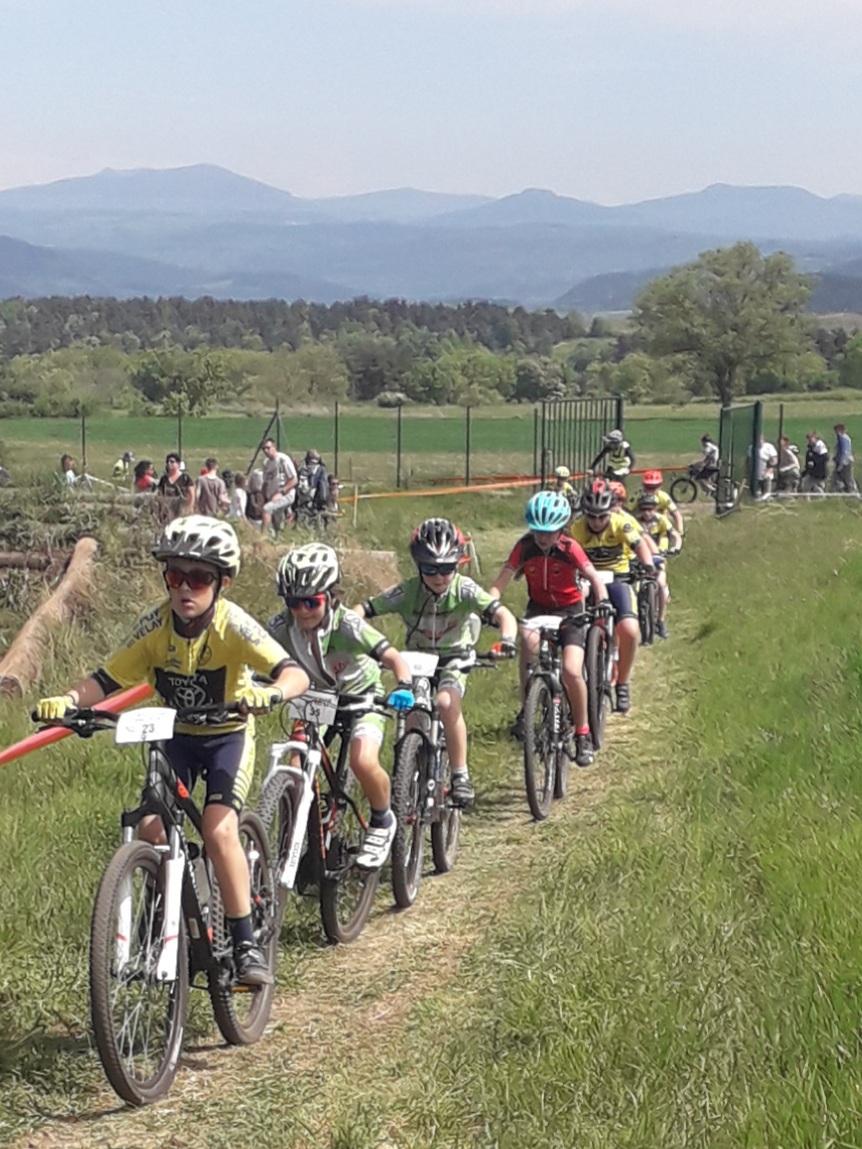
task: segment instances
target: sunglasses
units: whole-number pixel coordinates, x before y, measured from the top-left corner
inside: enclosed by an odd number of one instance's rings
[[[325,604],[327,597],[325,593],[321,593],[316,595],[306,596],[286,596],[284,600],[287,606],[291,610],[296,610],[302,608],[309,610],[317,609]]]
[[[454,573],[457,568],[457,563],[439,564],[433,564],[419,563],[419,570],[422,575],[432,577],[438,575],[449,575]]]
[[[214,572],[202,570],[186,571],[175,568],[167,568],[164,572],[165,583],[171,590],[178,590],[185,584],[191,591],[200,591],[213,585],[218,581],[219,576]]]

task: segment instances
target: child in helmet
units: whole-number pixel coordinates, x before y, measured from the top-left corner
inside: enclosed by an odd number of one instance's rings
[[[631,513],[636,515],[637,509],[642,494],[656,494],[658,510],[670,519],[679,538],[679,545],[678,549],[682,549],[682,539],[684,532],[684,525],[681,513],[668,492],[663,489],[663,475],[660,469],[646,470],[642,476],[642,486],[639,490],[635,491],[628,501],[627,508]]]
[[[554,473],[555,477],[555,484],[554,489],[566,498],[574,512],[577,500],[577,496],[574,487],[570,481],[571,477],[571,473],[568,467],[561,465],[556,468]]]
[[[277,574],[277,589],[286,609],[269,623],[270,633],[288,650],[316,686],[354,694],[376,693],[382,696],[381,667],[392,671],[398,684],[386,701],[396,709],[409,709],[414,704],[410,668],[400,654],[382,634],[341,603],[339,595],[340,567],[334,548],[321,543],[311,543],[289,550],[280,561]],[[384,736],[384,718],[376,713],[360,716],[352,728],[349,750],[349,763],[371,806],[370,825],[356,864],[365,869],[379,869],[388,857],[398,824],[390,807],[390,779],[380,763],[379,752]]]
[[[601,474],[610,479],[622,481],[629,475],[635,463],[635,456],[630,444],[625,438],[622,429],[615,429],[603,436],[602,447],[590,465],[590,469],[596,475]]]
[[[237,977],[245,985],[264,985],[273,981],[266,958],[254,939],[249,898],[250,885],[247,861],[238,835],[238,816],[251,785],[254,763],[254,725],[249,713],[264,710],[309,688],[309,677],[250,615],[223,596],[240,569],[240,547],[232,526],[220,520],[196,514],[177,518],[164,527],[151,553],[162,564],[168,598],[141,614],[125,644],[99,669],[63,695],[41,699],[36,710],[41,721],[59,720],[70,710],[89,707],[119,689],[149,680],[167,706],[180,710],[232,702],[244,702],[247,715],[225,715],[224,720],[208,726],[180,723],[165,752],[177,778],[191,790],[200,776],[207,782],[203,815],[203,839],[219,883],[232,936]],[[149,816],[140,822],[139,837],[156,844],[164,841],[164,829],[158,816]],[[251,671],[269,676],[273,684],[263,687],[252,683]]]
[[[559,630],[564,684],[575,723],[575,744],[573,757],[579,766],[588,766],[594,761],[594,751],[587,718],[587,692],[583,672],[586,625],[571,620],[583,615],[583,596],[576,577],[580,574],[590,582],[596,601],[607,599],[607,593],[592,564],[580,546],[564,532],[571,518],[569,503],[558,491],[540,491],[531,497],[524,510],[528,532],[518,540],[500,571],[490,593],[496,597],[501,595],[513,577],[523,574],[526,579],[529,599],[524,616],[553,615],[565,619]],[[515,722],[514,734],[521,737],[523,726],[523,699],[526,686],[528,664],[536,659],[539,642],[538,635],[531,628],[521,628],[522,652],[520,671],[522,708]]]
[[[452,801],[463,808],[472,805],[475,795],[467,764],[467,732],[461,705],[467,678],[462,671],[445,669],[445,656],[465,653],[473,649],[478,638],[478,616],[487,624],[501,627],[501,640],[491,648],[500,656],[511,657],[515,654],[516,623],[514,617],[494,596],[485,591],[472,579],[457,572],[463,549],[461,533],[447,518],[432,518],[424,521],[412,534],[410,552],[419,574],[364,602],[357,610],[367,618],[390,613],[398,613],[406,624],[405,649],[438,652],[444,665],[440,673],[437,700],[452,769]]]
[[[657,582],[659,588],[660,602],[658,619],[656,625],[656,633],[663,639],[668,637],[666,620],[668,603],[670,596],[665,558],[668,554],[679,553],[680,536],[666,515],[661,512],[657,494],[653,492],[642,492],[637,504],[636,517],[646,537],[650,539],[655,550],[653,561],[658,571]]]

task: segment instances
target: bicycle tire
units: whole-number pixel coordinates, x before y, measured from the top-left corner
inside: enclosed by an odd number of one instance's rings
[[[594,750],[599,751],[602,746],[605,723],[609,701],[606,686],[606,668],[609,655],[607,631],[602,627],[594,623],[588,630],[585,652],[585,664],[587,683],[587,697],[588,719]]]
[[[423,805],[426,792],[426,761],[425,742],[421,735],[414,731],[406,734],[400,742],[393,772],[391,805],[398,824],[390,858],[392,887],[395,903],[401,908],[407,908],[415,902],[421,880],[424,851],[424,834]]]
[[[330,839],[324,871],[321,877],[319,895],[321,918],[326,937],[332,944],[348,944],[360,935],[370,913],[379,883],[380,870],[361,870],[354,864],[361,847],[364,830],[347,798],[356,803],[367,826],[370,816],[370,806],[346,763],[348,740],[340,734],[341,741],[337,761],[336,775],[343,796],[329,795],[327,799],[336,815],[336,830]]]
[[[565,690],[561,702],[561,722],[560,727],[561,733],[557,749],[554,779],[553,796],[554,800],[562,800],[567,796],[570,767],[570,759],[566,747],[568,733],[574,734],[575,726],[568,697]]]
[[[442,745],[439,749],[441,767],[439,783],[443,788],[444,802],[438,813],[437,820],[431,823],[431,830],[430,834],[434,866],[437,873],[446,873],[451,871],[454,866],[459,846],[462,810],[451,804],[451,765],[446,746]]]
[[[220,890],[213,874],[211,878],[211,925],[213,949],[218,965],[208,972],[208,987],[216,1023],[226,1042],[233,1045],[251,1045],[260,1039],[270,1019],[275,989],[273,984],[253,988],[241,987],[235,983],[233,971],[233,944],[224,912]],[[274,974],[277,961],[278,939],[278,923],[275,894],[272,888],[272,869],[266,832],[259,816],[251,810],[244,810],[240,815],[238,829],[240,840],[249,863],[252,915],[255,938],[268,960],[270,971]]]
[[[638,590],[637,604],[641,646],[648,646],[652,644],[654,639],[654,617],[650,603],[650,587],[654,584],[649,580],[644,580]]]
[[[649,617],[650,637],[650,641],[654,642],[656,637],[659,612],[659,587],[655,581],[651,580],[647,589],[647,612]]]
[[[101,879],[94,902],[90,939],[90,999],[92,1024],[97,1051],[111,1087],[128,1104],[138,1106],[151,1103],[168,1093],[178,1069],[188,1003],[188,963],[183,919],[179,925],[177,976],[173,982],[156,982],[153,975],[160,951],[158,916],[161,898],[157,885],[163,857],[150,843],[136,841],[122,845],[114,854]],[[129,959],[119,970],[116,950],[121,900],[131,895],[131,923]],[[137,1022],[132,1028],[115,1016],[116,1000],[124,979],[136,1000],[130,1011],[137,1013]],[[161,1047],[154,1064],[150,1065],[146,1044],[151,1036]],[[143,1042],[140,1072],[136,1067],[135,1046]],[[165,999],[146,1009],[147,994]],[[136,874],[141,876],[140,890],[136,889]],[[125,970],[129,977],[121,980]]]
[[[698,495],[698,488],[696,482],[687,476],[681,476],[674,480],[670,485],[669,492],[671,498],[675,503],[689,504],[695,501]]]
[[[524,771],[527,800],[531,813],[536,821],[544,820],[549,814],[554,794],[557,748],[557,743],[553,730],[554,720],[553,709],[555,702],[550,686],[544,676],[536,674],[532,677],[527,690],[524,707]]]

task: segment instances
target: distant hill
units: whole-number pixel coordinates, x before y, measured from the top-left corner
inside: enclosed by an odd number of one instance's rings
[[[577,284],[557,300],[554,305],[559,310],[569,311],[573,310],[590,314],[601,311],[626,311],[631,309],[637,295],[648,282],[666,273],[670,268],[652,268],[636,272],[614,272],[591,277]]]
[[[615,209],[593,203],[559,195],[546,189],[527,189],[522,192],[439,217],[434,221],[436,226],[449,226],[463,228],[514,226],[525,224],[538,224],[561,225],[579,227],[596,224],[609,224],[613,222]]]

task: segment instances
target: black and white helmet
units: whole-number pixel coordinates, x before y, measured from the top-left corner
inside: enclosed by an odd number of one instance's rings
[[[338,583],[340,576],[339,560],[335,551],[331,546],[320,543],[309,543],[288,551],[280,560],[277,572],[277,592],[281,598],[310,596],[326,592]]]
[[[603,440],[605,444],[612,445],[621,445],[624,440],[624,436],[622,430],[618,429],[614,429],[604,435]]]
[[[231,525],[217,518],[200,515],[189,515],[176,518],[165,526],[151,553],[158,561],[166,561],[172,558],[196,560],[209,564],[234,578],[240,570],[240,547],[235,531]]]
[[[443,518],[431,518],[423,521],[413,533],[410,544],[410,554],[416,564],[443,565],[457,564],[463,555],[463,537],[450,520]]]

